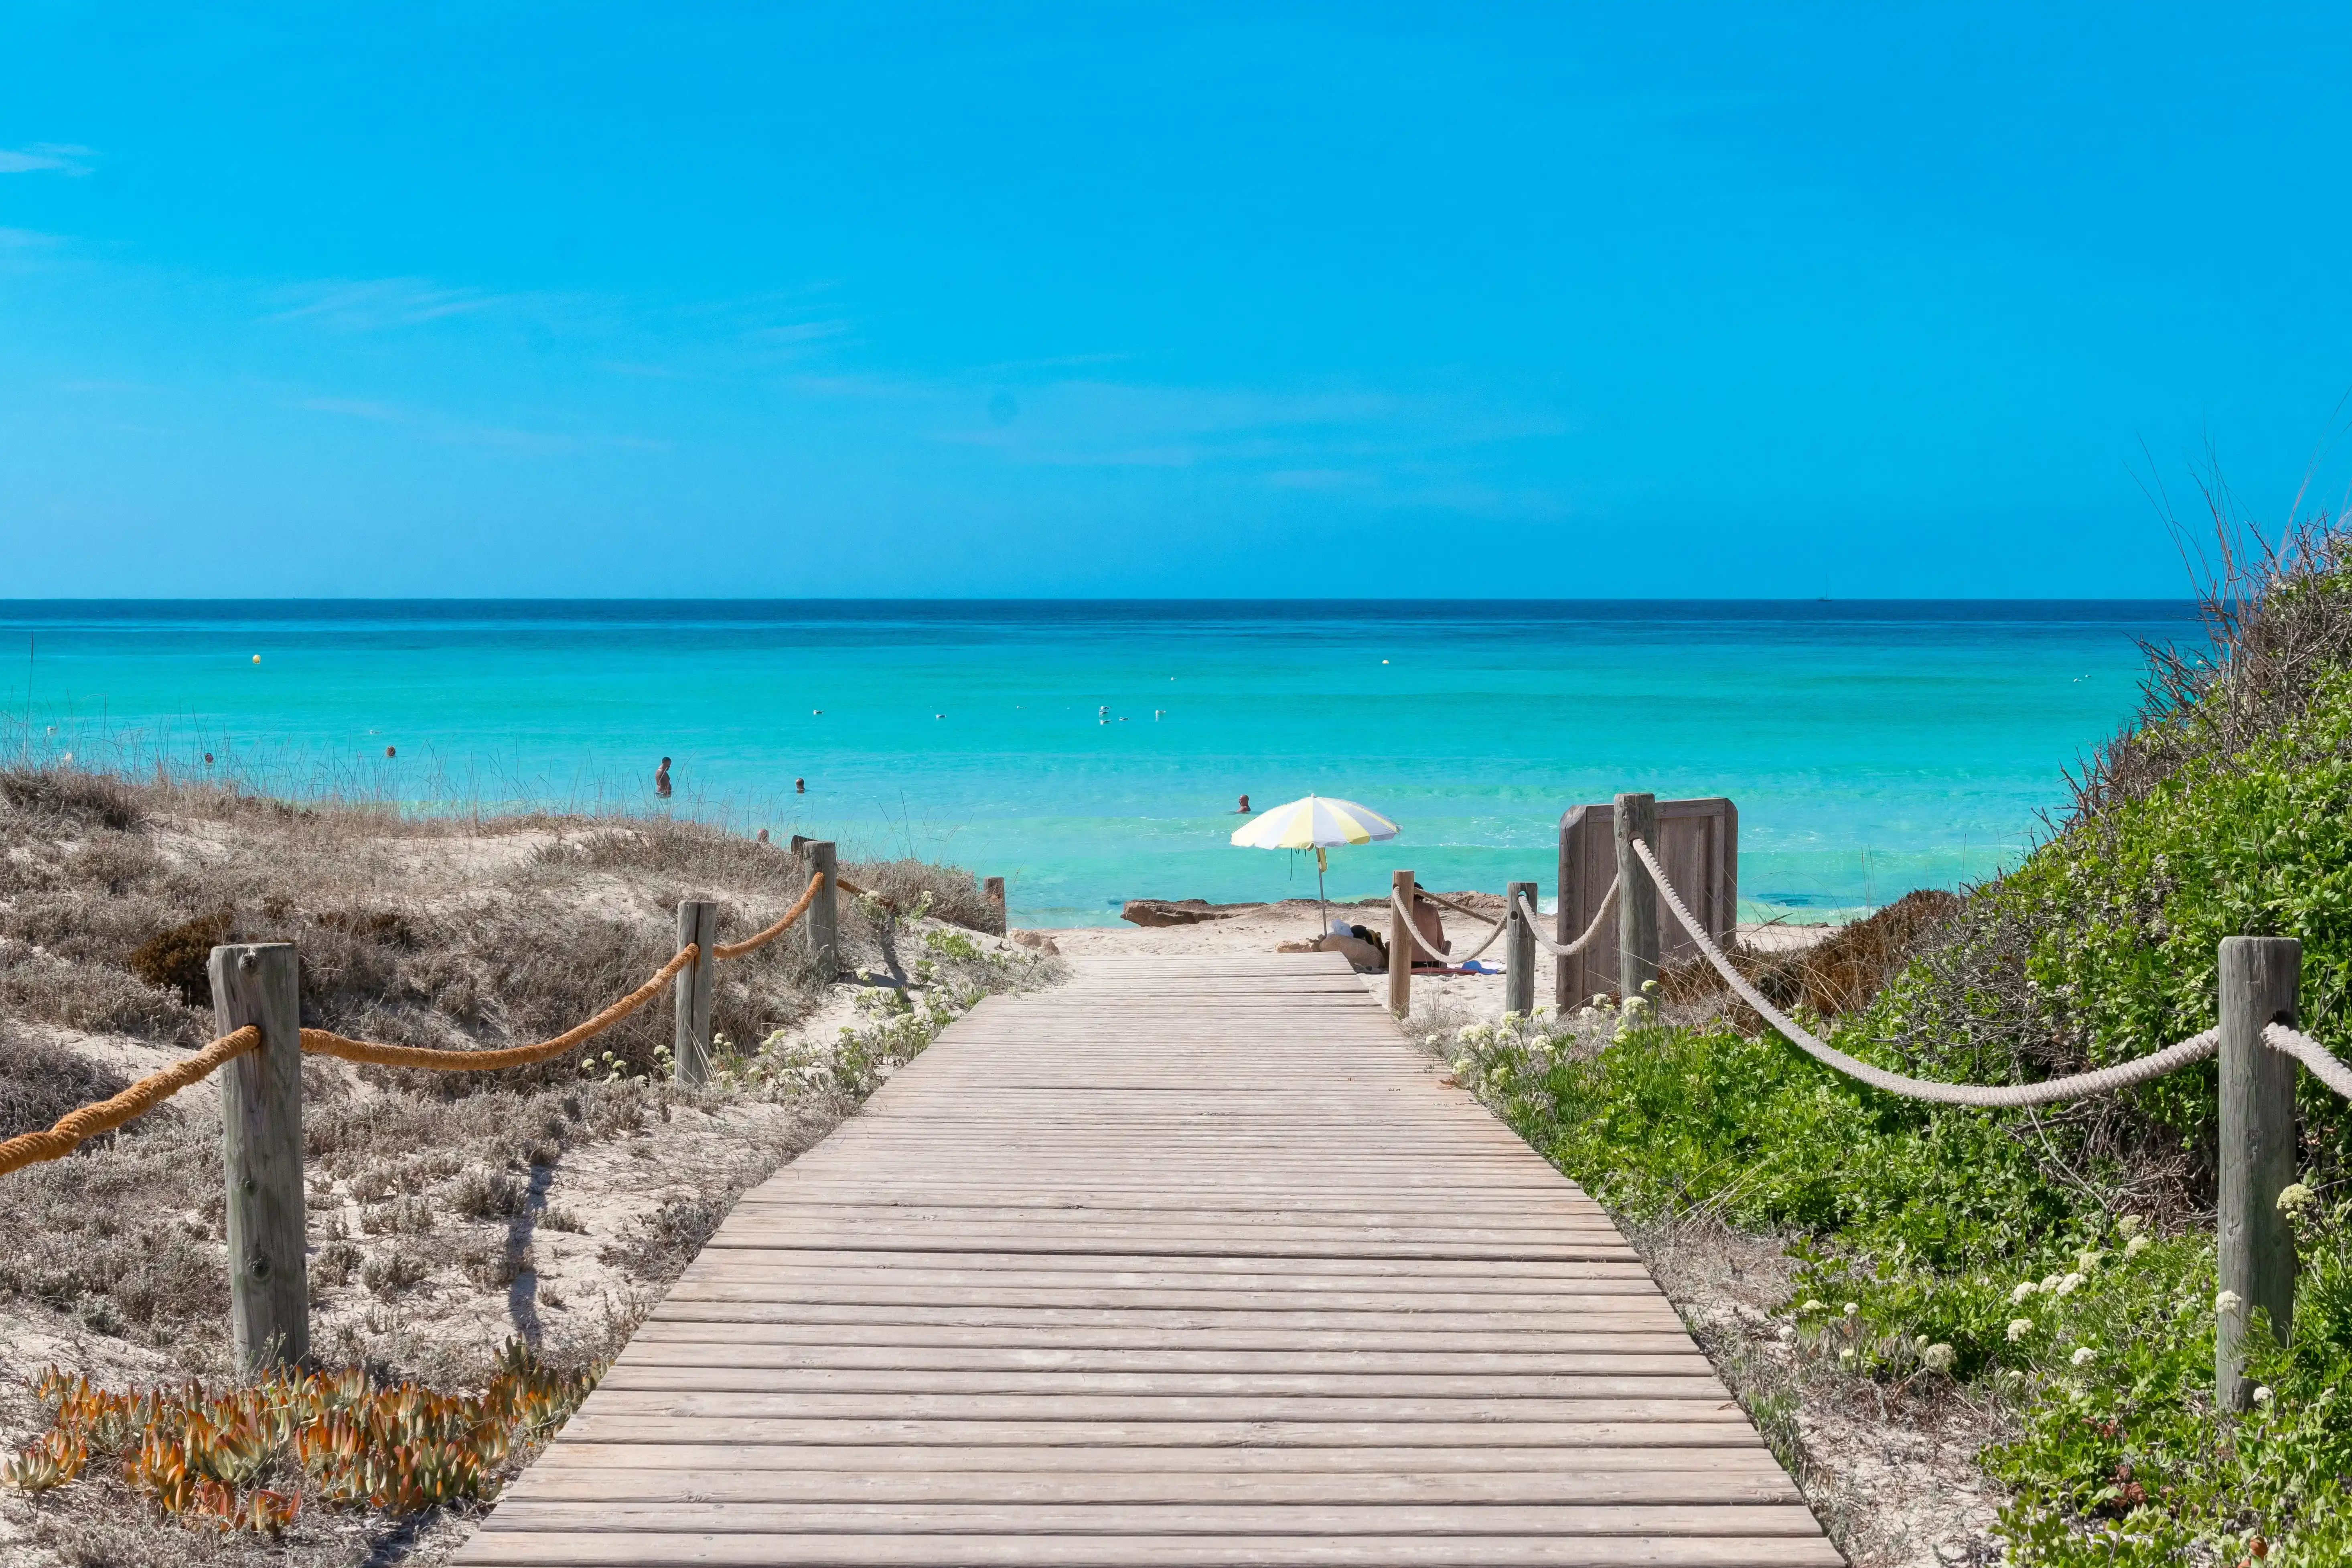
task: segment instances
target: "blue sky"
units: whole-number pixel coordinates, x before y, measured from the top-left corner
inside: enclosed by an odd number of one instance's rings
[[[2330,506],[2348,465],[2326,441],[2352,378],[2347,12],[2340,7],[1648,6],[1228,8],[409,6],[378,11],[27,4],[0,26],[0,595],[2176,595],[2183,568],[2142,486],[2160,478],[2185,510],[2210,455],[2259,517],[2283,517],[2314,460]]]

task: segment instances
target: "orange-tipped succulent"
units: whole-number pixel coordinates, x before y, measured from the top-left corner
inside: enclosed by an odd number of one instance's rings
[[[277,1534],[299,1514],[300,1494],[260,1486],[273,1472],[298,1468],[329,1503],[401,1513],[493,1496],[502,1467],[562,1423],[594,1384],[595,1373],[562,1373],[548,1368],[518,1339],[502,1351],[498,1372],[479,1394],[446,1394],[410,1383],[377,1389],[360,1368],[278,1376],[212,1395],[196,1384],[114,1393],[53,1368],[30,1381],[32,1389],[55,1413],[52,1429],[0,1467],[0,1477],[26,1490],[45,1490],[74,1480],[92,1455],[121,1455],[122,1478],[167,1513],[228,1529]]]

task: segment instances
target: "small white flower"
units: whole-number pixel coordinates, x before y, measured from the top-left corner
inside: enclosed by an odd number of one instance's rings
[[[2059,1274],[2053,1273],[2043,1278],[2039,1283],[2039,1289],[2043,1291],[2054,1291],[2063,1277]]]
[[[2053,1293],[2062,1298],[2070,1295],[2084,1283],[2084,1276],[2080,1273],[2069,1273],[2061,1279],[2053,1289]]]
[[[1849,1301],[1843,1306],[1843,1314],[1849,1319],[1856,1317],[1859,1312],[1859,1307],[1857,1302]]]
[[[1841,1366],[1851,1368],[1856,1362],[1856,1352],[1852,1346],[1840,1351],[1838,1359]]]
[[[2087,1249],[2078,1253],[2077,1266],[2080,1273],[2087,1275],[2095,1271],[2104,1258],[2104,1253]]]
[[[2268,1405],[2273,1400],[2273,1391],[2266,1385],[2260,1385],[2254,1389],[2252,1397],[2254,1403],[2260,1405]]]
[[[2032,1331],[2035,1326],[2033,1320],[2027,1318],[2018,1318],[2011,1321],[2007,1327],[2007,1339],[2013,1343],[2019,1342],[2026,1334]]]
[[[2232,1291],[2223,1289],[2216,1294],[2214,1304],[2217,1314],[2227,1315],[2237,1311],[2243,1306],[2243,1299]]]
[[[1929,1370],[1948,1374],[1956,1362],[1955,1347],[1948,1343],[1936,1343],[1928,1346],[1922,1353],[1922,1361]]]
[[[2313,1189],[2304,1183],[2296,1182],[2282,1190],[2277,1200],[2277,1207],[2283,1212],[2292,1214],[2315,1205],[2316,1196]]]
[[[1914,1341],[1914,1349],[1924,1353],[1929,1346],[1930,1342],[1927,1336],[1920,1335]]]
[[[2011,1299],[2013,1305],[2021,1304],[2038,1292],[2040,1287],[2035,1281],[2028,1280],[2018,1285],[2011,1292]]]
[[[2126,1215],[2118,1220],[2116,1227],[2119,1234],[2127,1238],[2135,1237],[2144,1229],[2145,1222],[2141,1216],[2135,1215]]]
[[[1826,1310],[1826,1304],[1817,1299],[1809,1299],[1799,1307],[1800,1313],[1811,1314]]]
[[[2098,1352],[2095,1347],[2086,1345],[2078,1348],[2074,1352],[2070,1359],[2072,1364],[2078,1368],[2088,1364],[2095,1360]]]
[[[2135,1258],[2146,1250],[2151,1245],[2148,1237],[2145,1235],[2135,1235],[2127,1241],[2125,1250],[2126,1258]]]

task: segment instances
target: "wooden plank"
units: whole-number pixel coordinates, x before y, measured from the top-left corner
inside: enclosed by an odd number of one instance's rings
[[[1559,1448],[1707,1446],[1744,1449],[1758,1445],[1753,1426],[1729,1401],[1681,1420],[1603,1419],[1544,1422],[1445,1421],[1420,1415],[1393,1420],[1265,1420],[1254,1409],[1249,1417],[1221,1420],[1042,1420],[802,1415],[792,1417],[736,1416],[705,1413],[672,1415],[618,1411],[614,1401],[585,1405],[562,1435],[566,1442],[702,1443],[728,1446],[823,1445],[1028,1446],[1167,1447],[1247,1444],[1265,1448],[1394,1447],[1414,1444],[1450,1447],[1545,1447]]]
[[[804,1502],[609,1501],[597,1508],[600,1530],[751,1534],[1286,1535],[1290,1536],[1538,1535],[1819,1537],[1819,1525],[1801,1505],[1741,1503],[1465,1504],[1071,1503]],[[576,1510],[572,1504],[519,1500],[498,1510],[489,1529],[563,1530]]]
[[[747,1446],[730,1447],[700,1443],[564,1443],[551,1447],[517,1486],[558,1470],[618,1475],[640,1471],[703,1471],[708,1477],[788,1475],[835,1487],[846,1477],[949,1477],[962,1473],[1045,1473],[1049,1480],[1093,1478],[1106,1485],[1174,1484],[1187,1478],[1325,1485],[1329,1478],[1402,1477],[1430,1487],[1466,1484],[1484,1477],[1525,1477],[1537,1485],[1570,1485],[1577,1477],[1697,1473],[1788,1479],[1759,1445],[1731,1448],[1655,1444],[1636,1447],[1582,1446],[1568,1456],[1556,1447],[1490,1445],[1475,1449],[1370,1445],[1316,1448],[1168,1445],[1103,1448],[1075,1470],[1067,1447],[1034,1445]]]
[[[739,1393],[746,1396],[828,1392],[902,1394],[1018,1394],[1030,1397],[1098,1394],[1276,1398],[1313,1395],[1382,1401],[1408,1398],[1475,1399],[1499,1412],[1515,1408],[1509,1402],[1542,1399],[1698,1399],[1718,1404],[1727,1396],[1722,1384],[1702,1363],[1651,1371],[1559,1373],[1454,1374],[1446,1373],[1326,1373],[1102,1370],[758,1368],[749,1365],[697,1365],[624,1361],[608,1371],[602,1386],[643,1393]],[[807,1407],[795,1398],[791,1408]]]
[[[1185,1369],[1408,1370],[1433,1365],[1465,1372],[1596,1370],[1648,1355],[1681,1363],[1706,1364],[1680,1329],[1644,1333],[1585,1330],[1502,1336],[1490,1345],[1473,1346],[1410,1332],[1391,1332],[1369,1344],[1354,1335],[1187,1333],[1181,1338],[1145,1331],[1055,1330],[1030,1332],[889,1324],[713,1324],[664,1320],[643,1327],[620,1359],[683,1354],[708,1358],[709,1343],[735,1345],[743,1364],[924,1364],[927,1357],[944,1366],[1007,1364],[1053,1368],[1089,1366]]]
[[[1192,1537],[1007,1535],[816,1535],[602,1532],[575,1527],[558,1531],[484,1530],[458,1559],[488,1568],[550,1568],[559,1564],[594,1563],[603,1568],[662,1568],[688,1563],[726,1568],[1122,1568],[1129,1564],[1167,1568],[1409,1568],[1459,1564],[1468,1568],[1651,1568],[1686,1564],[1694,1568],[1843,1568],[1843,1561],[1817,1532],[1811,1537],[1505,1536],[1309,1537],[1216,1535]]]
[[[1328,954],[1235,962],[1083,962],[1067,987],[984,1004],[873,1096],[866,1111],[745,1198],[551,1447],[457,1559],[484,1568],[732,1563],[971,1568],[981,1564],[1232,1565],[1835,1564],[1813,1519],[1607,1215],[1404,1044],[1365,987]]]
[[[1792,1503],[1801,1500],[1784,1473],[1770,1464],[1727,1469],[1723,1463],[1669,1469],[1653,1455],[1641,1468],[1427,1471],[1417,1469],[1263,1474],[1170,1469],[1073,1469],[1066,1450],[1025,1450],[1042,1462],[1024,1468],[931,1468],[878,1471],[855,1467],[711,1470],[707,1449],[678,1450],[677,1464],[642,1468],[542,1462],[509,1492],[499,1517],[520,1500],[570,1506],[607,1502],[951,1502],[1023,1505],[1250,1503],[1261,1505],[1496,1504]],[[614,1447],[583,1447],[577,1451],[612,1457]]]
[[[1230,1307],[1215,1311],[1160,1306],[1090,1307],[1086,1306],[908,1302],[894,1298],[881,1302],[769,1301],[730,1299],[696,1300],[673,1292],[659,1310],[666,1320],[706,1322],[936,1324],[984,1328],[1016,1328],[1056,1335],[1066,1328],[1145,1328],[1191,1343],[1205,1330],[1289,1336],[1297,1332],[1337,1331],[1354,1343],[1382,1332],[1403,1331],[1409,1340],[1426,1343],[1431,1336],[1509,1335],[1558,1331],[1564,1320],[1557,1306],[1532,1311],[1496,1310],[1475,1311],[1433,1306],[1413,1313],[1400,1310],[1383,1317],[1367,1310]],[[1626,1297],[1612,1301],[1605,1310],[1583,1310],[1574,1316],[1578,1327],[1681,1328],[1680,1320],[1662,1298],[1651,1303]]]

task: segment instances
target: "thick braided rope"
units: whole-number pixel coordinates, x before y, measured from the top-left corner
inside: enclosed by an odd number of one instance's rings
[[[1396,895],[1392,890],[1391,900],[1391,910],[1401,917],[1399,922],[1409,936],[1412,944],[1431,959],[1449,966],[1460,966],[1484,953],[1500,937],[1507,923],[1499,921],[1477,948],[1458,956],[1438,952],[1422,935]]]
[[[1828,1046],[1788,1018],[1736,971],[1681,900],[1643,841],[1635,837],[1631,843],[1670,909],[1727,984],[1777,1030],[1816,1059],[1876,1089],[1918,1100],[1986,1108],[2029,1106],[2101,1094],[2143,1082],[2214,1054],[2220,1043],[2220,1028],[2209,1029],[2146,1057],[2096,1071],[2033,1084],[1990,1086],[1938,1083],[1885,1071]]]
[[[2262,1037],[2272,1047],[2298,1059],[2315,1077],[2338,1094],[2352,1100],[2352,1068],[2312,1037],[2282,1024],[2273,1023],[2265,1026]]]
[[[807,910],[822,888],[824,880],[823,873],[813,875],[807,887],[799,899],[779,921],[751,937],[735,943],[713,943],[712,955],[715,960],[730,960],[743,956],[756,951],[780,936]]]
[[[26,1133],[0,1142],[0,1175],[35,1163],[62,1158],[88,1138],[119,1127],[154,1108],[174,1093],[200,1080],[228,1061],[262,1045],[263,1036],[258,1026],[247,1025],[210,1043],[204,1049],[136,1082],[107,1100],[70,1111],[47,1130]]]
[[[1416,897],[1475,921],[1482,925],[1494,924],[1498,927],[1506,921],[1489,921],[1488,917],[1458,902],[1446,899],[1416,886]]]
[[[698,944],[688,943],[640,987],[563,1035],[538,1044],[478,1051],[403,1047],[354,1040],[323,1030],[307,1028],[299,1031],[303,1051],[358,1062],[450,1071],[488,1070],[530,1065],[557,1057],[608,1028],[638,1009],[699,954]]]
[[[1518,900],[1519,909],[1537,945],[1555,957],[1572,957],[1581,952],[1596,940],[1619,897],[1620,882],[1612,879],[1589,925],[1581,934],[1569,943],[1560,944],[1543,934],[1538,914],[1522,894]]]

